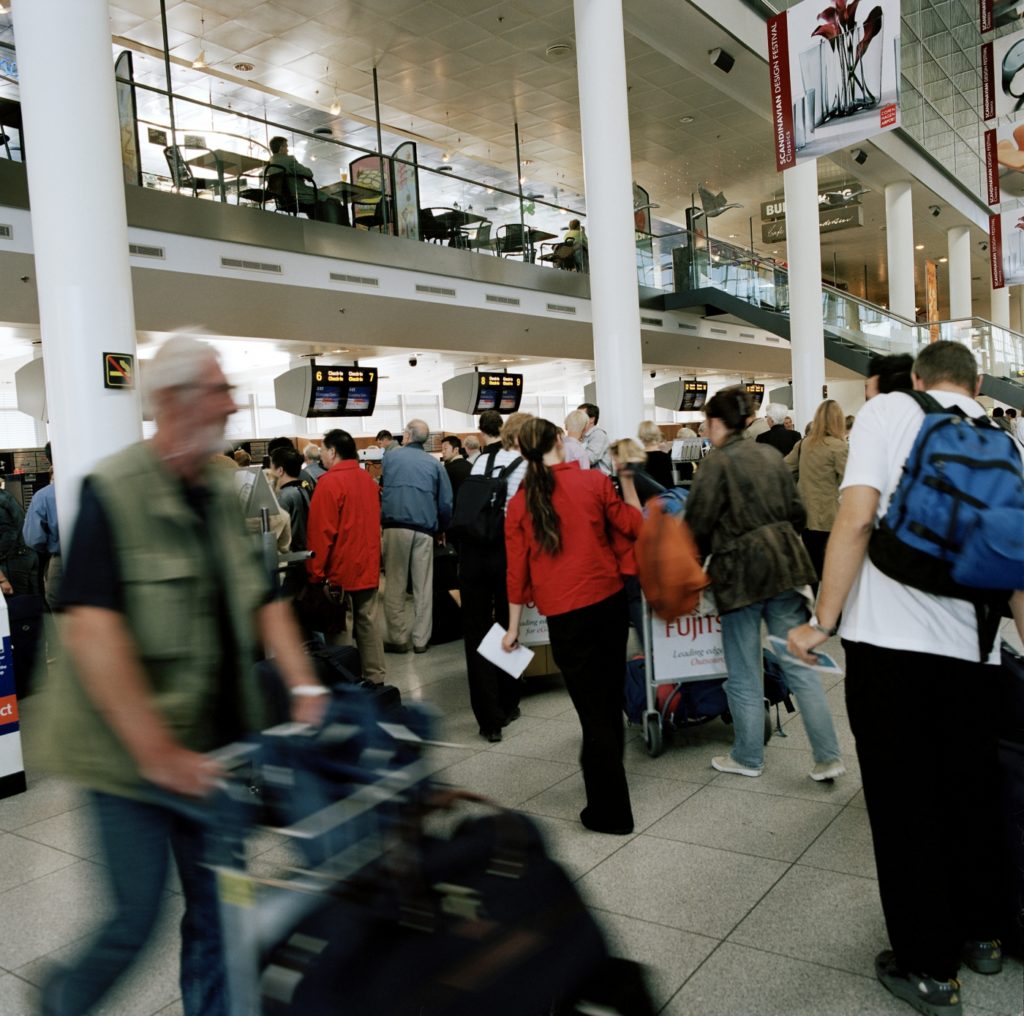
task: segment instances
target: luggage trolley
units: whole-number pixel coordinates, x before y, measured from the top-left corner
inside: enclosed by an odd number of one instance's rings
[[[719,717],[731,723],[724,686],[728,674],[725,666],[724,655],[714,643],[716,615],[694,613],[673,623],[685,621],[702,627],[707,624],[709,630],[696,633],[712,643],[710,657],[700,656],[699,664],[706,665],[707,669],[695,664],[693,656],[684,657],[677,665],[667,652],[657,652],[659,644],[671,640],[659,635],[657,626],[664,623],[654,619],[647,600],[642,598],[642,614],[644,633],[644,687],[646,707],[641,720],[646,751],[652,757],[658,757],[664,750],[667,729],[701,725]],[[765,710],[765,744],[769,741],[773,732],[770,705],[776,705],[776,734],[784,737],[777,703],[785,703],[788,712],[794,711],[780,668],[769,652],[764,653],[766,687]],[[659,707],[659,686],[672,686],[672,690]],[[655,657],[662,658],[660,668]]]

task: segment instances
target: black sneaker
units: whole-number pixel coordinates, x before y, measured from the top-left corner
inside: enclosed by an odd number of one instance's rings
[[[997,974],[1001,972],[1003,965],[1003,956],[999,939],[985,941],[969,940],[965,944],[962,956],[964,963],[974,972],[985,975]]]
[[[878,954],[875,961],[876,976],[890,993],[911,1005],[916,1010],[929,1016],[960,1016],[962,1009],[960,994],[960,982],[954,978],[945,981],[904,971],[897,962],[891,949]]]

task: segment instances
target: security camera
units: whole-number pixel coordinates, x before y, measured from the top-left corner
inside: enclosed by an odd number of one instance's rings
[[[418,358],[415,354],[409,357],[408,363],[410,367],[416,367],[418,364]]]
[[[651,370],[650,373],[650,378],[654,379],[657,375],[657,371],[655,370]]]
[[[932,205],[928,207],[930,212],[933,217],[938,217],[941,213],[941,207],[936,205]]]

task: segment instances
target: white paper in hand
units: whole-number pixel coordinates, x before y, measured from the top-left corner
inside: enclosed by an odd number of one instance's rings
[[[480,644],[477,650],[484,658],[515,678],[519,678],[534,656],[534,651],[524,646],[520,645],[510,652],[503,650],[501,642],[507,631],[495,622]]]
[[[810,653],[817,663],[810,665],[792,655],[787,648],[787,640],[774,636],[767,636],[772,652],[783,662],[795,664],[820,673],[842,676],[843,672],[836,661],[827,654],[819,652]]]

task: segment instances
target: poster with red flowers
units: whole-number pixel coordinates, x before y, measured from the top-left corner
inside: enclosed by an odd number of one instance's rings
[[[804,0],[767,22],[773,127],[777,169],[781,171],[803,161],[828,155],[900,125],[900,0],[831,0]]]

